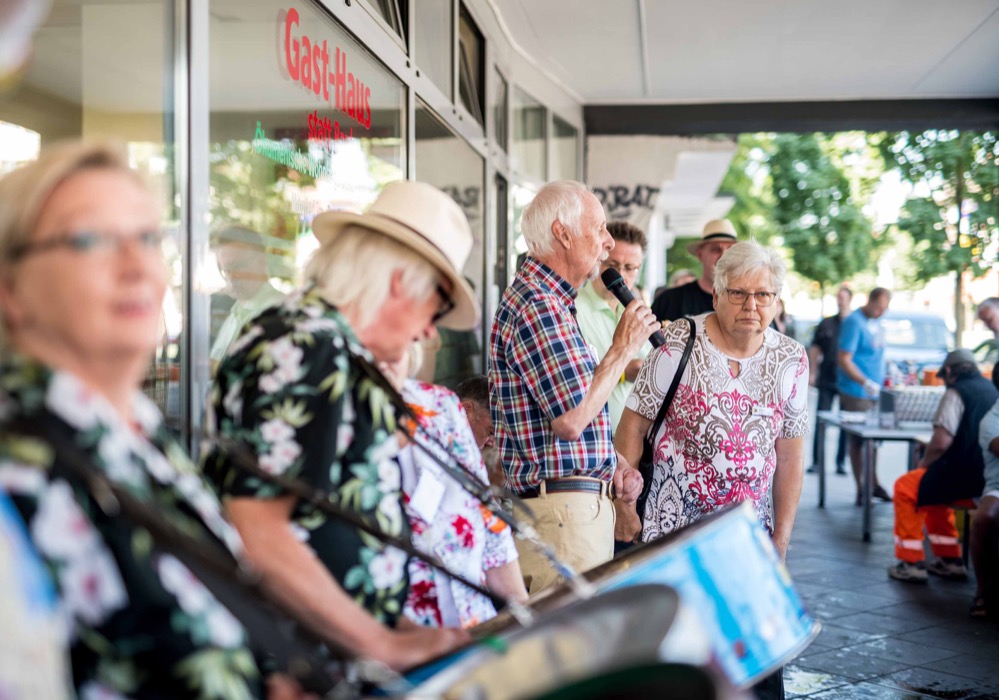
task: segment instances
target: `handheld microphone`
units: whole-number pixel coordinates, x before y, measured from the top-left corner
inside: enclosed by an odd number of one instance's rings
[[[633,294],[618,271],[612,268],[607,268],[601,275],[601,279],[606,287],[618,300],[623,306],[627,307],[635,298]],[[665,338],[661,330],[658,330],[649,337],[649,341],[655,349],[665,344]]]

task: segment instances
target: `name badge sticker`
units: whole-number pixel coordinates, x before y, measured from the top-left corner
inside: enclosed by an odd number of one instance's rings
[[[757,416],[772,417],[774,414],[774,409],[765,406],[757,405],[752,408],[752,415]]]
[[[441,504],[445,491],[445,485],[436,475],[428,470],[424,470],[421,475],[416,487],[410,499],[409,506],[420,518],[427,522],[432,522]]]

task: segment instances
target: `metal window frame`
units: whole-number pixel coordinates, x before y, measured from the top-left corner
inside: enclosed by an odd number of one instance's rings
[[[366,10],[373,21],[377,24],[387,33],[395,38],[398,45],[403,51],[407,51],[407,42],[412,34],[408,30],[411,27],[407,16],[407,36],[405,38],[398,33],[395,28],[383,17],[379,11],[375,9],[371,0],[353,0]],[[394,14],[402,30],[402,22],[401,3],[407,0],[389,0],[394,7]]]
[[[519,84],[511,67],[501,60],[495,46],[500,36],[489,33],[475,1],[462,3],[483,36],[486,107],[482,126],[462,106],[458,83],[458,34],[461,0],[451,0],[452,99],[416,67],[415,29],[417,0],[408,0],[406,37],[401,37],[363,0],[300,0],[329,15],[402,84],[405,97],[402,129],[406,152],[404,171],[410,180],[415,176],[415,100],[420,99],[483,160],[484,282],[489,289],[497,285],[496,266],[498,257],[509,258],[509,250],[496,250],[496,219],[502,207],[507,213],[508,246],[513,229],[510,213],[510,196],[517,185],[536,189],[540,182],[512,169],[513,119],[516,90],[526,93],[546,110],[545,177],[551,172],[553,111],[547,102]],[[181,418],[185,442],[196,455],[210,384],[210,296],[195,291],[193,283],[210,260],[208,240],[210,116],[209,80],[211,0],[174,0],[174,71],[175,187],[180,196],[178,217],[187,235],[182,242],[183,270],[182,274],[184,325],[181,348]],[[506,108],[507,140],[502,149],[493,142],[494,117],[489,107],[496,73],[506,81],[508,91]],[[577,174],[584,172],[585,127],[576,120],[559,117],[578,129]],[[483,316],[487,319],[496,311],[488,289],[482,289]],[[494,185],[497,175],[507,183],[507,202],[497,202]],[[483,360],[488,349],[483,342]]]

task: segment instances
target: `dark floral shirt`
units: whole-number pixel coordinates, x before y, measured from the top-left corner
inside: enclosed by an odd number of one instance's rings
[[[221,517],[219,503],[176,442],[169,437],[157,408],[138,391],[132,399],[134,426],[127,426],[107,401],[68,372],[52,372],[20,357],[0,366],[0,482],[28,526],[32,541],[54,577],[61,607],[70,625],[70,650],[74,685],[81,700],[124,698],[262,698],[262,683],[254,657],[246,646],[244,628],[176,558],[155,549],[149,532],[120,516],[106,514],[45,439],[20,432],[10,423],[14,419],[28,421],[34,430],[65,436],[91,464],[141,499],[155,505],[160,514],[191,535],[240,551],[238,535]]]
[[[210,397],[207,432],[244,443],[254,452],[263,471],[298,479],[330,496],[334,502],[361,515],[384,532],[409,540],[409,527],[402,508],[401,478],[398,464],[395,413],[385,393],[364,375],[357,358],[374,359],[360,344],[344,317],[312,288],[292,296],[247,324],[219,367]],[[407,555],[302,501],[292,512],[292,525],[349,595],[377,619],[394,626],[408,592]],[[206,452],[204,471],[224,496],[269,499],[285,495],[281,489],[243,470],[218,448]]]

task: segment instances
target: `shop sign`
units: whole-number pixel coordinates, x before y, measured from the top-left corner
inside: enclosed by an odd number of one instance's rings
[[[366,129],[370,129],[372,121],[371,100],[371,89],[349,69],[347,52],[338,46],[331,48],[326,38],[319,41],[315,35],[311,37],[300,30],[300,16],[297,9],[291,7],[280,12],[278,18],[279,46],[279,65],[285,78],[299,83],[319,100],[326,102],[330,107],[353,119]],[[338,123],[317,117],[310,118],[310,132],[326,133],[335,138],[335,134],[341,134],[341,138],[350,138],[349,132],[341,132]]]

